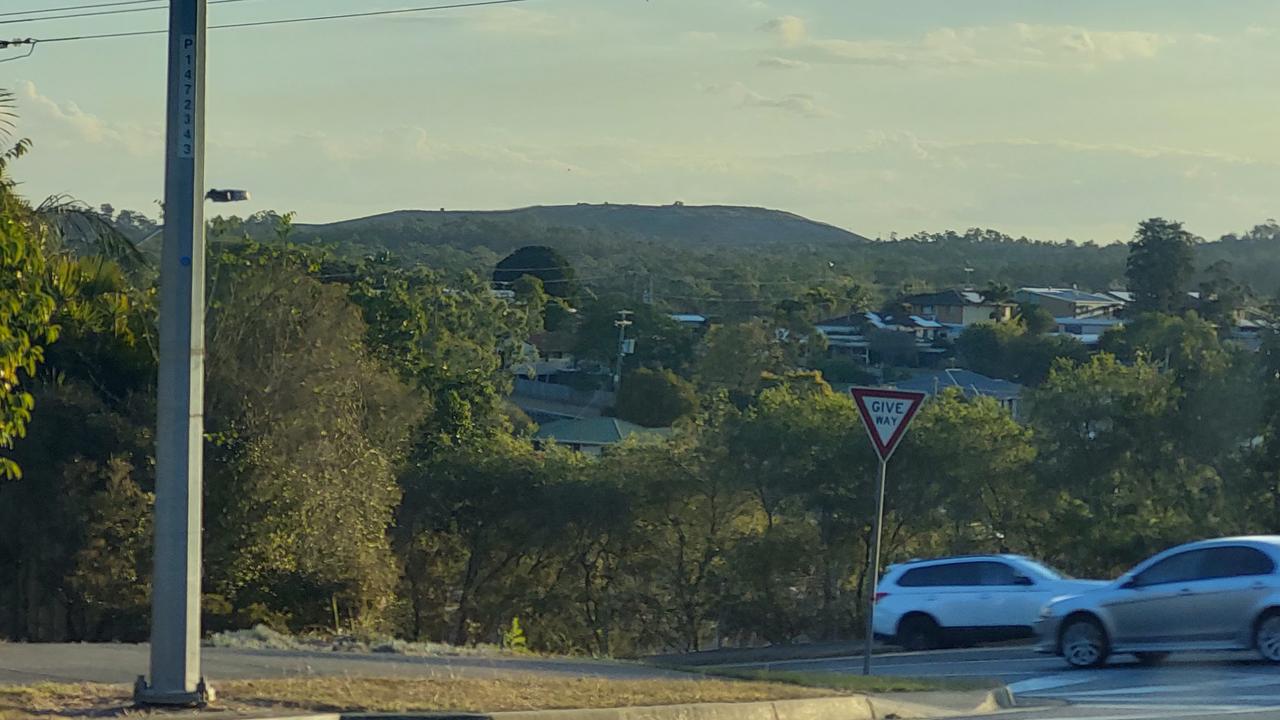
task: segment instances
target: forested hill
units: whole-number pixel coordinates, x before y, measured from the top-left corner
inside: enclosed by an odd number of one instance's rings
[[[354,234],[364,236],[376,234],[388,242],[414,242],[423,234],[432,234],[444,226],[467,221],[491,221],[512,225],[537,225],[582,229],[613,234],[624,234],[650,240],[673,241],[683,245],[710,247],[720,246],[757,247],[781,243],[810,244],[846,244],[852,242],[866,242],[867,238],[834,226],[818,222],[787,212],[756,207],[671,205],[665,206],[590,204],[539,206],[500,211],[406,210],[324,225],[299,225],[299,233],[319,240],[338,239]]]
[[[640,297],[650,288],[664,307],[746,316],[765,305],[815,286],[862,285],[883,300],[902,292],[963,285],[1052,286],[1105,290],[1123,287],[1127,246],[1051,242],[1011,236],[992,229],[932,232],[879,241],[782,211],[742,207],[647,206],[582,204],[497,211],[402,211],[323,225],[296,224],[289,238],[297,244],[323,247],[336,255],[352,258],[387,252],[404,263],[429,266],[446,272],[473,271],[485,277],[502,257],[523,245],[547,245],[566,256],[584,285],[597,293]],[[1241,233],[1195,244],[1195,286],[1212,276],[1227,275],[1266,299],[1280,289],[1280,226],[1270,220]],[[277,236],[278,216],[261,212],[237,226],[256,239],[268,241]]]

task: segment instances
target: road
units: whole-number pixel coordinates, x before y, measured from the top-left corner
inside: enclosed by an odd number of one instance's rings
[[[1250,653],[1174,657],[1162,667],[1149,668],[1120,658],[1105,669],[1070,671],[1060,659],[1038,655],[1026,648],[1015,647],[876,655],[874,667],[877,674],[947,678],[996,678],[1008,684],[1020,702],[1039,706],[1000,715],[1001,720],[1055,720],[1080,717],[1095,720],[1136,720],[1144,718],[1280,720],[1280,668],[1260,662]],[[491,677],[516,673],[630,678],[686,676],[636,664],[564,659],[488,657],[411,657],[395,655],[205,648],[205,673],[212,679],[283,677],[305,675]],[[146,645],[33,645],[0,643],[0,684],[31,683],[44,681],[130,683],[147,669],[148,649]],[[861,656],[748,664],[744,666],[859,674],[861,670]]]
[[[1172,656],[1163,666],[1144,667],[1126,657],[1117,657],[1105,669],[1071,670],[1060,658],[1038,655],[1028,648],[1006,647],[978,649],[877,655],[872,662],[875,674],[943,678],[995,678],[1007,683],[1020,703],[1042,703],[1050,706],[1010,716],[1047,720],[1059,718],[1229,718],[1280,718],[1280,667],[1262,662],[1253,653],[1239,653]],[[862,672],[861,656],[751,664],[772,669],[856,673]]]
[[[322,675],[361,677],[499,677],[521,672],[572,677],[592,676],[624,679],[687,676],[637,664],[602,661],[528,657],[419,657],[388,654],[368,654],[237,649],[231,648],[204,648],[204,672],[210,679],[244,679]],[[132,683],[138,675],[147,673],[149,646],[124,644],[20,644],[0,643],[0,684],[20,684],[40,682],[79,682]]]

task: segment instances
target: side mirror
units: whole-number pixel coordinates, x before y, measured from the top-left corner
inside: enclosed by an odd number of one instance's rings
[[[1018,586],[1032,586],[1036,583],[1029,577],[1022,575],[1017,575],[1014,579],[1014,584]]]
[[[1122,584],[1120,586],[1121,589],[1140,589],[1141,585],[1136,578],[1130,578]]]

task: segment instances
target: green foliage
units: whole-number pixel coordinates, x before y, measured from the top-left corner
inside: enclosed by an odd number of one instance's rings
[[[743,404],[756,394],[765,373],[783,369],[783,359],[771,328],[761,320],[747,322],[713,327],[707,338],[703,351],[696,364],[695,374],[698,384],[703,390],[712,393],[724,390],[736,404]]]
[[[523,653],[528,651],[528,642],[518,616],[513,616],[509,628],[504,631],[502,639],[502,647],[507,650],[519,653]]]
[[[961,362],[966,368],[988,376],[1005,379],[1027,385],[1037,385],[1045,380],[1054,364],[1060,360],[1078,363],[1086,361],[1089,355],[1087,348],[1075,338],[1061,335],[1039,335],[1029,332],[1022,323],[977,324],[966,329],[957,340],[956,349]]]
[[[1057,328],[1056,320],[1050,312],[1037,304],[1029,303],[1024,303],[1019,306],[1017,318],[1027,334],[1034,336],[1042,335],[1051,332]]]
[[[669,427],[678,420],[693,413],[697,408],[698,400],[694,386],[668,370],[653,370],[642,368],[625,376],[618,392],[615,410],[617,417],[647,427]]]
[[[617,360],[619,331],[615,324],[622,310],[630,311],[632,324],[627,329],[627,337],[635,340],[635,353],[626,357],[626,368],[665,368],[681,374],[687,373],[694,359],[696,341],[693,332],[650,305],[634,305],[624,302],[621,298],[611,297],[598,299],[584,304],[579,311],[580,322],[576,330],[573,352],[578,359],[597,363],[611,368]]]
[[[331,616],[331,598],[336,596],[353,625],[377,626],[391,606],[397,570],[385,535],[400,497],[395,473],[421,409],[412,391],[376,362],[363,343],[369,331],[344,287],[320,283],[288,256],[247,258],[231,255],[215,259],[208,332],[207,430],[212,440],[206,483],[207,582],[211,591],[228,598],[237,609],[259,602],[272,611],[288,610],[296,627],[325,623]]]
[[[567,260],[557,251],[547,246],[525,246],[516,250],[499,262],[493,272],[494,283],[513,284],[526,276],[538,279],[548,295],[562,299],[572,299],[577,293],[574,270]]]
[[[29,207],[13,192],[13,185],[0,167],[0,451],[8,451],[24,433],[34,406],[33,395],[23,388],[24,381],[32,376],[44,356],[44,346],[57,338],[57,327],[50,322],[56,305],[46,286],[44,248],[37,224]],[[0,454],[0,481],[21,477],[21,467],[10,458]]]
[[[1130,246],[1126,269],[1129,290],[1134,293],[1134,309],[1138,312],[1176,312],[1187,305],[1186,294],[1194,271],[1193,236],[1183,228],[1181,223],[1154,218],[1142,222]]]

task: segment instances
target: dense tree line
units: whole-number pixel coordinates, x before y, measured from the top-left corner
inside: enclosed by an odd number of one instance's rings
[[[595,459],[531,442],[529,421],[508,404],[509,368],[525,357],[529,334],[575,328],[578,353],[606,363],[616,350],[612,320],[624,299],[583,292],[576,315],[538,280],[517,277],[514,301],[496,299],[485,276],[397,261],[380,251],[355,259],[291,245],[288,218],[275,217],[273,242],[258,244],[243,221],[215,221],[210,228],[207,382],[205,624],[211,631],[263,623],[289,631],[376,632],[457,643],[496,642],[517,617],[535,649],[617,655],[702,648],[719,640],[784,642],[856,636],[862,624],[874,462],[852,402],[809,368],[823,356],[815,320],[873,303],[866,285],[854,277],[762,300],[751,316],[700,333],[672,322],[658,308],[633,308],[640,353],[630,359],[619,410],[646,424],[677,423],[669,440],[625,443]],[[887,560],[956,552],[1023,551],[1078,575],[1109,576],[1167,544],[1209,535],[1276,530],[1280,523],[1280,342],[1273,336],[1257,354],[1234,347],[1200,311],[1174,306],[1158,264],[1130,263],[1151,279],[1149,312],[1108,334],[1098,355],[1051,346],[1034,314],[961,344],[960,354],[1013,368],[1031,385],[1018,420],[994,400],[945,392],[926,405],[893,464],[885,537]],[[89,225],[60,224],[20,198],[5,173],[0,195],[0,637],[18,640],[138,640],[146,633],[154,472],[156,278],[146,262],[116,242],[94,242]],[[1026,243],[959,237],[909,240],[913,247]],[[1170,224],[1151,230],[1187,247],[1196,244]],[[1226,275],[1213,282],[1224,299],[1232,291]],[[1196,282],[1179,259],[1179,282]]]

